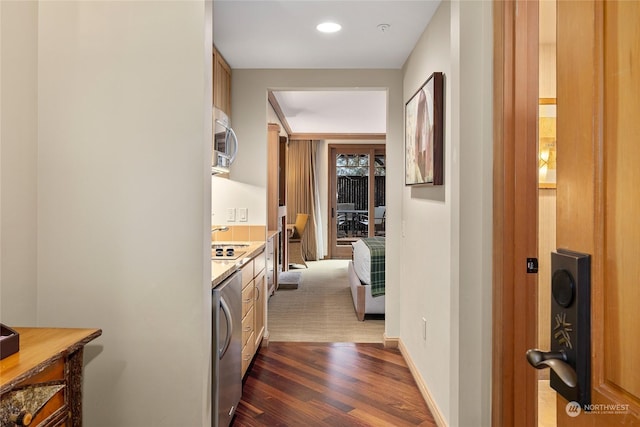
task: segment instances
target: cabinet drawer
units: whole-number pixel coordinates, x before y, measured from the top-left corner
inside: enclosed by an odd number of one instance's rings
[[[254,277],[258,275],[259,273],[265,269],[266,263],[266,257],[265,250],[258,255],[254,258]]]
[[[243,378],[250,364],[255,352],[254,337],[252,333],[249,337],[247,344],[243,347],[242,354],[242,374]]]
[[[242,280],[242,288],[243,288],[250,283],[249,282],[254,278],[254,261],[252,260],[245,264],[242,268],[241,272]]]
[[[243,319],[242,322],[242,342],[244,346],[248,342],[249,336],[253,334],[254,328],[254,311],[252,307]]]
[[[255,287],[251,285],[247,285],[242,291],[242,317],[244,317],[248,312],[254,304],[254,291]]]

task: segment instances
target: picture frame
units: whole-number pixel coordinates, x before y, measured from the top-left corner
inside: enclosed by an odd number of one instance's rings
[[[426,81],[414,94],[405,105],[405,186],[424,185],[443,185],[444,179],[443,153],[444,149],[444,77],[442,72],[433,72]]]
[[[557,151],[556,128],[556,98],[539,98],[539,105],[538,130],[539,137],[538,148],[538,187],[542,189],[556,189],[556,165]]]

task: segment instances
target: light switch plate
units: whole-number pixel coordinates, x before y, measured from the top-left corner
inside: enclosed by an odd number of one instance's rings
[[[227,213],[227,221],[230,222],[235,222],[236,220],[236,209],[234,208],[228,208]]]
[[[238,208],[238,220],[242,222],[247,222],[248,220],[248,208]]]

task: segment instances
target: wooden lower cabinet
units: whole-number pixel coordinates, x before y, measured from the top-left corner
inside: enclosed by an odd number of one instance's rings
[[[86,344],[101,335],[100,329],[30,328],[15,328],[20,335],[20,351],[0,361],[0,426],[27,425],[41,427],[50,427],[61,426],[78,427],[82,425],[82,393],[83,349]]]
[[[243,344],[242,355],[242,376],[244,376],[252,360],[264,337],[266,328],[266,273],[265,269],[266,263],[266,258],[265,251],[263,251],[242,267],[242,273],[242,340]]]
[[[255,345],[254,334],[255,333],[251,332],[247,339],[247,341],[243,347],[242,354],[242,376],[244,376],[252,360],[255,353]]]
[[[266,277],[266,271],[264,268],[254,280],[254,331],[256,332],[255,339],[255,351],[257,351],[265,335],[266,319],[266,298],[267,294]]]

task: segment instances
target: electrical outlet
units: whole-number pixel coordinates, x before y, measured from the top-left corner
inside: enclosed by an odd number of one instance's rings
[[[236,220],[236,209],[234,208],[228,208],[227,211],[227,221],[230,222],[235,222]]]
[[[424,341],[426,341],[427,331],[427,323],[426,318],[422,317],[422,336]]]
[[[247,222],[248,220],[248,208],[238,208],[238,220],[242,222]]]

